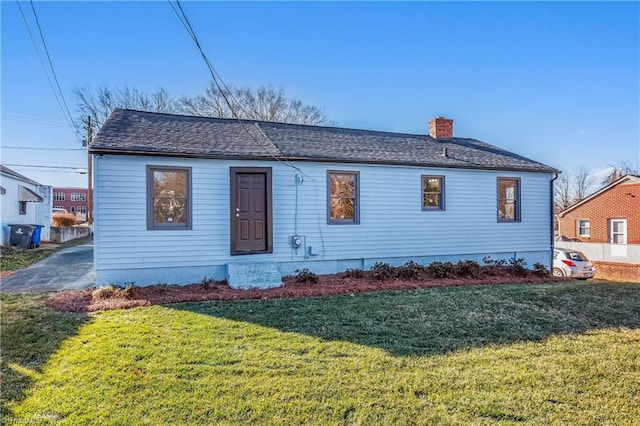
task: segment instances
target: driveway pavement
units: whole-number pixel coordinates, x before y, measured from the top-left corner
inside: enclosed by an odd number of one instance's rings
[[[56,291],[70,289],[80,289],[96,285],[96,276],[93,261],[93,242],[87,244],[75,246],[60,250],[39,262],[3,278],[0,284],[0,291],[5,292],[48,291]]]

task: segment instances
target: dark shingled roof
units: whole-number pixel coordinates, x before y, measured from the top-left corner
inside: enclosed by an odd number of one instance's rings
[[[386,132],[244,120],[188,116],[116,109],[90,144],[90,153],[128,154],[237,159],[271,159],[275,157],[288,160],[338,162],[485,169],[512,170],[552,173],[558,170],[478,140],[465,138],[435,139],[429,136]],[[448,156],[442,155],[446,147]]]

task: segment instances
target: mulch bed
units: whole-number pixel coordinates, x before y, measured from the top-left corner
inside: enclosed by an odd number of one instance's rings
[[[358,293],[387,290],[400,290],[473,285],[496,285],[553,282],[568,280],[544,276],[515,277],[511,275],[487,276],[480,278],[437,279],[423,278],[413,281],[409,280],[393,279],[382,281],[371,278],[350,278],[341,273],[332,275],[320,275],[317,283],[297,283],[295,277],[284,277],[282,287],[262,290],[257,289],[247,290],[232,289],[224,282],[214,282],[207,285],[195,284],[181,286],[164,284],[145,287],[133,287],[121,290],[116,289],[115,293],[105,297],[99,293],[100,289],[70,290],[55,293],[47,300],[46,305],[58,311],[77,312],[91,312],[116,309],[126,309],[135,307],[184,302],[211,301],[233,301],[255,299],[296,298]]]

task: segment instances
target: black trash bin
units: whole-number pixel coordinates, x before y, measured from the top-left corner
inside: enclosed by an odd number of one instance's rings
[[[10,238],[10,244],[24,249],[28,249],[31,244],[32,235],[35,228],[31,225],[19,224],[8,224],[11,229]]]

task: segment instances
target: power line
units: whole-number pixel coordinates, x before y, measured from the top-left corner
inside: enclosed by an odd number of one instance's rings
[[[19,10],[35,50],[40,63],[58,104],[65,118],[68,123],[68,118],[65,113],[63,106],[52,82],[41,55],[34,37],[32,33],[29,25],[25,15],[23,11],[19,0],[16,0]]]
[[[56,73],[48,50],[45,40],[34,5],[33,0],[30,0],[31,7],[35,20],[42,42],[54,79],[61,98],[62,102],[67,113],[70,121],[78,133],[80,135],[80,131],[77,126],[73,121],[73,118],[71,114],[65,99]]]
[[[43,118],[40,118],[35,116],[31,117],[21,116],[8,112],[3,111],[3,118],[5,118],[9,121],[16,121],[30,123],[38,123],[36,124],[52,127],[60,127],[69,128],[69,124],[68,121]]]
[[[30,2],[31,7],[42,43],[45,51],[52,75],[56,84],[57,90],[54,88],[41,56],[38,48],[23,11],[19,0],[17,0],[19,9],[37,53],[39,59],[47,77],[47,78],[65,118],[74,129],[77,137],[81,140],[81,133],[78,127],[74,122],[63,93],[50,55],[47,46],[34,4],[32,0]]]
[[[50,173],[74,173],[82,175],[86,174],[83,172],[78,172],[74,170],[47,170],[41,172],[49,174]],[[34,170],[21,168],[20,166],[16,167],[14,165],[14,169],[15,171],[24,172],[35,172]]]
[[[41,168],[54,169],[69,169],[74,170],[79,169],[83,169],[83,167],[63,166],[53,166],[39,165],[17,164],[5,164],[6,166],[17,167]]]
[[[59,148],[37,147],[32,147],[10,146],[2,146],[2,149],[17,149],[32,150],[63,151],[84,151],[84,149],[82,148]]]
[[[309,177],[305,173],[296,166],[292,164],[286,159],[279,158],[262,145],[254,135],[252,134],[238,115],[227,95],[220,84],[225,88],[229,96],[233,99],[240,110],[248,117],[250,116],[239,101],[235,98],[232,92],[222,79],[213,66],[202,48],[196,35],[180,3],[180,0],[174,0],[180,10],[180,14],[171,1],[167,0],[180,21],[183,25],[195,44],[208,68],[214,82],[234,118],[240,123],[242,127],[255,143],[259,147],[273,159],[286,165],[294,169],[303,175]],[[278,149],[268,138],[259,126],[257,122],[254,121],[255,126],[258,131],[269,144],[273,145],[276,150]]]

